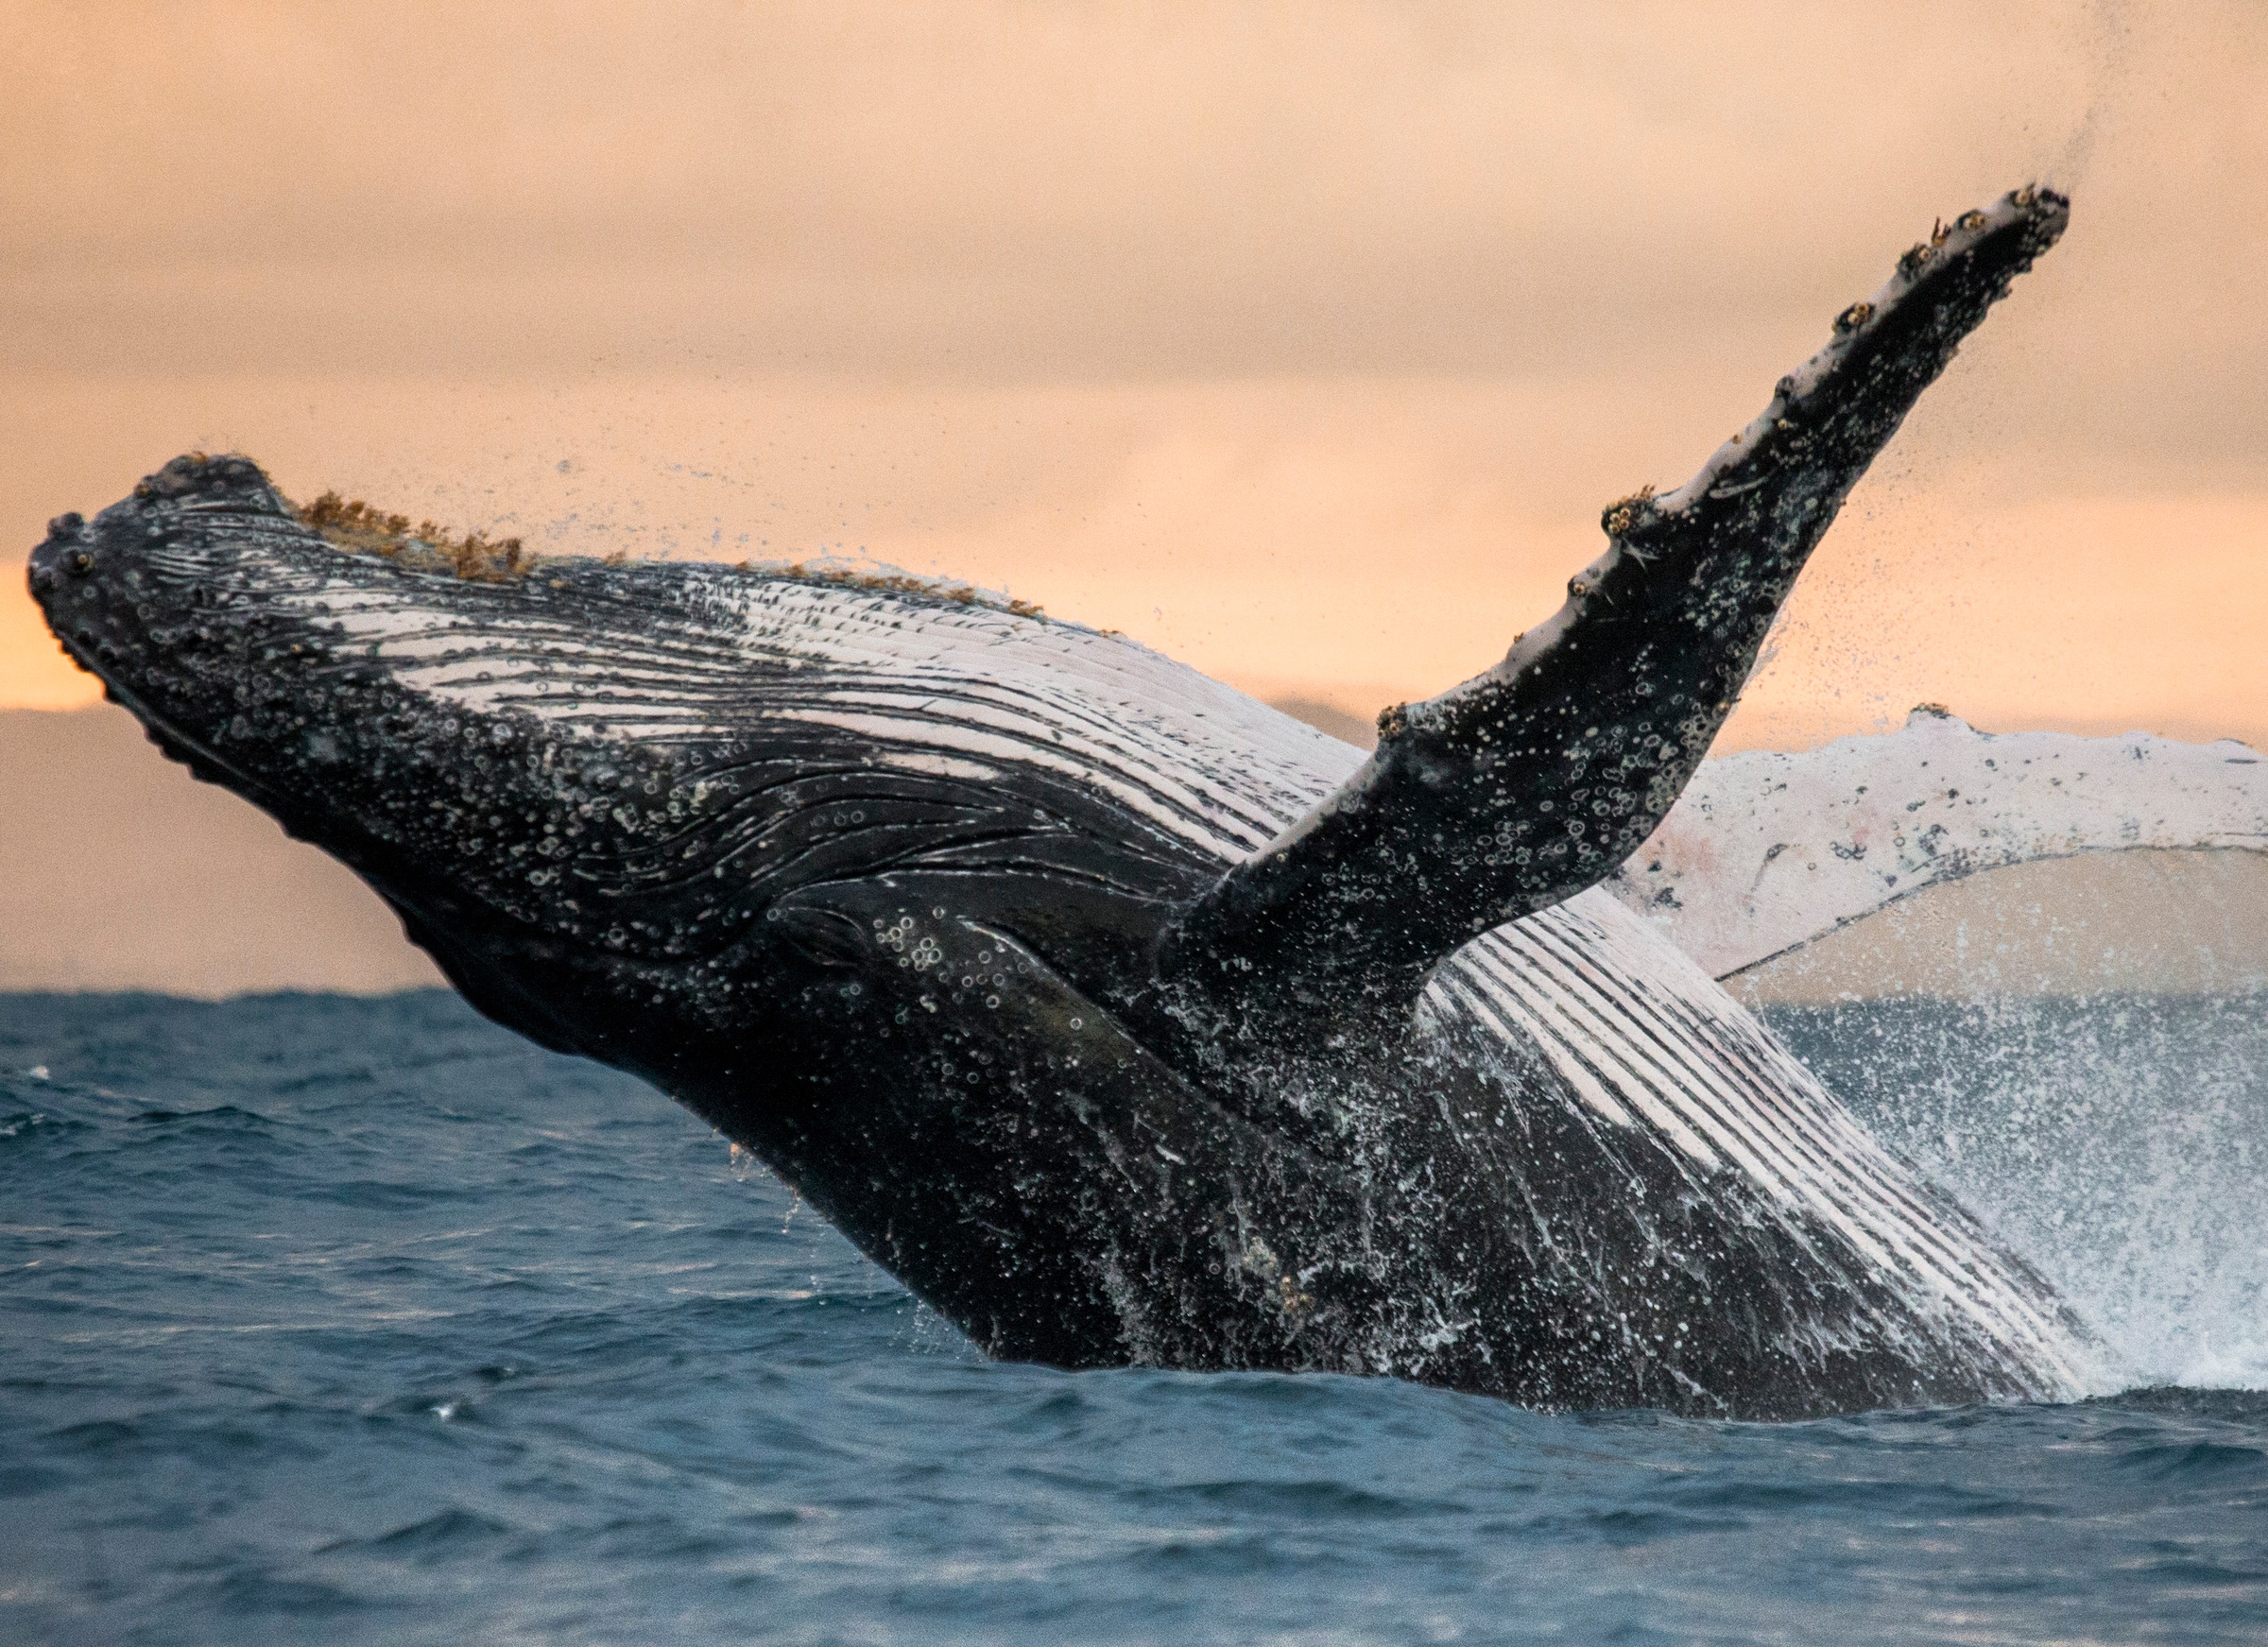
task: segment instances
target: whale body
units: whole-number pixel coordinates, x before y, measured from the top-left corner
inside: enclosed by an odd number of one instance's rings
[[[296,509],[246,457],[178,458],[93,521],[60,516],[31,560],[30,583],[58,638],[168,751],[357,870],[479,1010],[539,1041],[638,1073],[747,1147],[987,1353],[1074,1367],[1275,1368],[1398,1376],[1546,1407],[1652,1406],[1710,1415],[1783,1418],[1882,1405],[2069,1397],[2087,1381],[2093,1341],[2042,1281],[1872,1137],[1701,969],[1601,886],[1675,802],[1739,692],[1774,614],[1849,487],[2006,283],[2062,232],[2067,202],[2029,188],[1938,231],[1685,489],[1608,508],[1609,549],[1498,668],[1436,699],[1386,712],[1376,754],[1365,756],[1126,640],[916,581],[696,564],[519,558],[359,512]]]

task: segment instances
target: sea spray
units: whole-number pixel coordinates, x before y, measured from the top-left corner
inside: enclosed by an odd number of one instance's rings
[[[2221,996],[2128,993],[2084,996],[1913,998],[1765,1007],[1768,1022],[1877,1133],[1962,1198],[2006,1244],[2043,1273],[2103,1335],[2123,1364],[2118,1383],[2175,1382],[2219,1387],[2268,1388],[2268,993]]]

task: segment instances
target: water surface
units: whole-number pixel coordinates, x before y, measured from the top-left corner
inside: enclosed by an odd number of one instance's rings
[[[690,1115],[627,1077],[531,1048],[438,991],[373,1000],[281,995],[210,1005],[155,997],[0,996],[0,1639],[61,1642],[1359,1641],[2256,1641],[2268,1632],[2268,1397],[2240,1388],[2158,1387],[2070,1406],[1919,1411],[1776,1428],[1624,1414],[1560,1417],[1379,1380],[1057,1371],[988,1363]],[[2116,1315],[2108,1333],[2140,1376],[2258,1384],[2263,1221],[2239,1145],[2268,1135],[2268,1072],[2256,1003],[2093,1003],[1985,1021],[1911,1004],[1784,1015],[1779,1023],[1884,1130],[1946,1169],[2070,1291]]]

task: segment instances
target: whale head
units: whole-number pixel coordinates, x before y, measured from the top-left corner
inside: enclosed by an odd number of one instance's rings
[[[320,512],[297,509],[249,458],[180,456],[92,520],[60,516],[30,560],[29,586],[63,647],[198,776],[235,790],[368,879],[477,1005],[549,1045],[613,1058],[659,1074],[711,1025],[728,1021],[745,1046],[750,1009],[792,975],[834,970],[830,919],[778,903],[782,879],[750,871],[801,845],[749,824],[781,820],[758,799],[782,774],[740,737],[763,719],[762,695],[736,645],[735,574],[722,568],[616,567],[584,559],[535,565],[404,538],[400,520],[357,533],[322,530]]]

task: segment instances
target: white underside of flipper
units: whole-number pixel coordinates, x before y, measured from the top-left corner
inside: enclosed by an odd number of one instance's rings
[[[1743,753],[1707,762],[1654,835],[1604,887],[1715,978],[1729,977],[1931,886],[1986,870],[2044,859],[2139,849],[2268,850],[2268,759],[2234,740],[2191,746],[2142,733],[2092,739],[2053,732],[1983,733],[1943,711],[1922,708],[1893,735],[1846,738],[1808,753]]]

